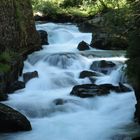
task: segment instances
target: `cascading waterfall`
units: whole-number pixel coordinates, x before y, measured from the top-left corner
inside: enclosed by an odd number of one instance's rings
[[[126,125],[130,125],[133,121],[133,115],[135,107],[135,100],[134,93],[130,92],[119,94],[112,92],[106,96],[97,96],[93,98],[87,98],[83,99],[75,96],[70,96],[70,92],[75,85],[81,84],[92,83],[88,78],[80,79],[79,76],[80,72],[84,70],[89,70],[90,66],[93,61],[107,60],[115,62],[117,66],[110,74],[104,75],[100,77],[97,77],[96,84],[110,83],[116,85],[120,82],[121,75],[120,70],[123,65],[125,58],[116,56],[117,57],[102,58],[104,57],[90,57],[82,56],[76,48],[79,42],[83,40],[90,44],[91,37],[91,33],[80,33],[77,27],[73,25],[69,24],[58,24],[48,23],[46,24],[41,24],[37,25],[37,29],[45,30],[48,32],[50,45],[43,46],[43,50],[34,53],[30,55],[24,64],[24,68],[23,72],[30,72],[35,70],[39,72],[39,77],[31,80],[26,84],[26,88],[22,90],[17,91],[11,95],[8,101],[4,102],[6,104],[13,107],[28,117],[32,125],[33,130],[29,132],[23,132],[11,134],[4,134],[0,136],[0,140],[70,140],[112,140],[112,137],[115,135],[123,134]],[[92,49],[89,51],[96,51],[101,53],[101,51]],[[60,105],[59,102],[64,102]]]

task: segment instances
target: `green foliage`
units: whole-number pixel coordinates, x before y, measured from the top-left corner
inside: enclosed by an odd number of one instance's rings
[[[83,0],[64,0],[62,4],[61,5],[61,6],[66,8],[67,7],[78,7],[83,4]]]
[[[44,14],[48,14],[53,16],[54,15],[61,14],[65,14],[74,16],[76,15],[80,16],[84,16],[86,17],[91,15],[95,15],[95,14],[100,12],[103,11],[107,11],[105,10],[109,8],[113,9],[117,9],[123,7],[125,4],[125,0],[32,0],[32,5],[35,12],[42,12]]]

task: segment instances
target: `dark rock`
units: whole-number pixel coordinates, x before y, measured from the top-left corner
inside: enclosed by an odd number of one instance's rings
[[[110,61],[107,61],[103,60],[101,61],[95,61],[91,64],[90,69],[94,71],[103,72],[101,73],[107,74],[113,69],[115,68],[116,64]]]
[[[48,41],[48,33],[46,31],[42,30],[38,30],[39,35],[40,33],[41,41],[41,45],[48,45],[49,44]]]
[[[135,113],[135,117],[139,124],[140,124],[140,100],[137,100],[137,102],[135,106],[136,110]]]
[[[111,138],[111,140],[132,140],[132,138],[128,136],[120,134],[118,135],[116,135]]]
[[[119,83],[119,87],[121,92],[128,92],[133,91],[128,87],[126,86],[121,83]]]
[[[111,35],[110,35],[106,32],[99,32],[94,34],[93,35],[92,40],[90,46],[94,48],[106,50],[126,50],[128,48],[128,44],[126,40],[126,39],[118,37]]]
[[[84,70],[86,71],[82,71],[80,74],[79,78],[84,78],[94,76],[99,77],[97,76],[102,76],[103,74],[97,72],[91,71]]]
[[[8,99],[8,95],[6,93],[2,93],[1,95],[0,93],[0,101],[4,101]]]
[[[133,138],[132,140],[140,140],[140,137],[135,137],[137,138]]]
[[[17,111],[8,106],[1,103],[0,104],[0,132],[9,132],[24,131],[28,131],[32,129],[31,126],[30,122],[29,121],[26,117]]]
[[[25,88],[25,82],[19,81],[17,81],[15,82],[9,86],[8,91],[8,93],[11,93],[17,90]]]
[[[106,95],[110,93],[110,91],[114,91],[118,93],[127,92],[129,91],[126,90],[125,92],[124,88],[122,88],[119,86],[114,86],[111,84],[103,84],[99,85],[91,84],[85,84],[81,85],[78,85],[74,86],[70,94],[71,95],[77,96],[83,98],[92,97],[97,96]]]
[[[59,98],[57,99],[56,99],[52,102],[56,105],[63,105],[67,103],[70,103],[79,104],[79,101],[72,99],[65,99]]]
[[[34,72],[28,72],[23,74],[23,79],[25,83],[26,83],[33,78],[39,77],[38,76],[38,72],[36,71],[32,71]]]
[[[87,50],[91,49],[89,47],[89,44],[83,41],[81,41],[78,45],[77,49],[81,51]]]

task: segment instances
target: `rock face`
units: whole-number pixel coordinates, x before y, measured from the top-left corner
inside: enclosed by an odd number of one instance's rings
[[[0,61],[0,66],[3,65],[1,66],[5,65],[9,68],[5,71],[1,69],[0,72],[0,94],[4,94],[8,92],[10,86],[18,80],[18,76],[21,74],[23,66],[23,62],[26,56],[30,53],[41,48],[40,42],[40,38],[35,28],[35,24],[32,11],[32,7],[30,1],[28,0],[10,0],[12,1],[6,0],[1,0],[0,3],[0,55],[4,52],[8,52],[8,54],[12,54],[16,52],[16,58],[11,58],[8,62],[4,61],[6,60]]]
[[[91,64],[90,69],[96,71],[101,72],[105,74],[109,73],[114,67],[115,69],[116,64],[110,61],[107,61],[103,60],[101,61],[95,61]]]
[[[110,91],[114,91],[118,93],[127,92],[131,91],[132,90],[127,87],[121,84],[118,86],[114,86],[110,84],[94,85],[96,84],[84,84],[82,85],[78,85],[74,86],[70,94],[70,95],[77,96],[83,98],[85,98],[97,96],[106,95],[110,93]]]
[[[26,53],[31,52],[29,51],[37,50],[40,46],[39,41],[40,43],[40,39],[38,34],[35,29],[35,25],[33,17],[32,9],[31,4],[29,0],[23,0],[25,1],[19,0],[11,0],[9,3],[9,0],[1,0],[0,9],[0,18],[1,16],[0,24],[0,48],[3,52],[6,49],[13,49],[19,52]]]
[[[27,119],[27,118],[17,111],[13,109],[12,108],[0,103],[0,132],[10,132],[23,131],[27,131],[32,129],[30,123]]]
[[[40,33],[41,41],[41,45],[48,45],[49,44],[48,41],[48,33],[46,31],[42,30],[38,30],[39,35]]]
[[[77,49],[81,51],[87,50],[91,49],[89,47],[89,44],[83,41],[81,41],[78,45]]]
[[[23,74],[23,79],[25,83],[26,83],[33,78],[39,77],[38,76],[38,72],[36,71],[32,72],[28,72]]]
[[[25,83],[21,81],[17,81],[13,83],[12,83],[9,88],[8,91],[8,93],[11,93],[17,90],[25,88]]]
[[[106,50],[126,50],[128,47],[127,41],[125,39],[118,37],[113,36],[115,37],[112,36],[114,35],[108,35],[108,33],[104,32],[100,32],[98,33],[93,33],[92,38],[92,40],[90,46],[94,48]]]

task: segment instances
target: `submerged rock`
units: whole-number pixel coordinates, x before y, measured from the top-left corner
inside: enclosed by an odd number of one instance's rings
[[[37,78],[38,76],[38,72],[36,71],[32,71],[34,72],[27,72],[23,74],[23,79],[26,84],[29,80],[30,80],[34,78]]]
[[[0,96],[0,101],[4,101],[8,99],[8,95],[5,93],[1,93]]]
[[[97,76],[102,76],[104,75],[98,72],[93,71],[89,71],[85,70],[86,71],[82,71],[79,76],[79,78],[84,78],[89,77],[96,76],[99,77]]]
[[[99,85],[93,84],[84,84],[82,85],[78,85],[74,86],[70,94],[71,95],[77,96],[83,98],[92,97],[97,96],[106,95],[110,93],[110,91],[114,91],[118,93],[127,92],[131,91],[132,90],[128,88],[121,84],[121,86],[115,86],[111,84],[103,84]]]
[[[48,33],[46,31],[42,30],[38,30],[38,32],[40,35],[41,41],[41,45],[48,45],[49,44],[48,41]]]
[[[23,115],[17,111],[8,106],[1,103],[0,104],[0,132],[9,132],[24,131],[28,131],[32,129],[31,126],[31,125],[28,119]]]
[[[49,65],[54,66],[65,69],[71,66],[72,66],[75,61],[75,60],[79,60],[80,62],[80,56],[74,53],[54,53],[56,54],[52,54],[48,56],[47,55],[45,59],[44,57],[44,61],[48,63]]]
[[[67,103],[72,103],[76,104],[80,103],[76,100],[72,99],[67,99],[60,98],[53,100],[53,103],[56,105],[63,105]]]
[[[103,72],[101,73],[107,74],[113,69],[116,67],[116,64],[110,61],[100,60],[102,61],[95,61],[91,64],[90,69],[94,71]]]
[[[84,41],[81,41],[78,45],[77,49],[81,51],[87,50],[91,49],[89,47],[89,44]]]

